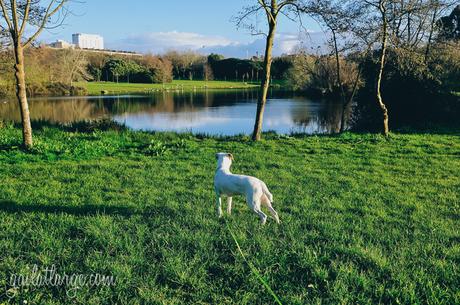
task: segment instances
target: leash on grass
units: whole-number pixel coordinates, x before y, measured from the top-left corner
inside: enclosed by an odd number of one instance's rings
[[[276,294],[271,288],[264,278],[262,277],[256,267],[249,261],[248,261],[241,248],[235,236],[228,223],[226,219],[224,219],[226,226],[236,245],[239,252],[243,258],[244,260],[250,268],[252,272],[258,279],[273,297],[277,304],[282,305],[282,303]]]

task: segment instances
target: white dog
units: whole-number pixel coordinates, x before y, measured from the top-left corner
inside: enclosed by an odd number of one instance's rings
[[[228,153],[216,153],[217,163],[217,167],[214,179],[214,185],[217,198],[217,212],[219,217],[222,217],[222,201],[221,196],[226,194],[228,203],[227,210],[228,214],[231,214],[232,202],[232,196],[237,195],[241,195],[245,196],[248,205],[260,218],[262,224],[265,224],[267,217],[268,216],[261,211],[261,204],[265,204],[278,224],[280,222],[277,212],[272,208],[273,197],[264,182],[254,177],[242,175],[235,175],[230,172],[230,167],[234,159],[232,154]]]

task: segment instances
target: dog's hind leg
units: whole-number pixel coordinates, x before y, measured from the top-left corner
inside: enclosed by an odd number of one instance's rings
[[[268,197],[264,194],[261,197],[261,202],[266,205],[269,211],[277,223],[279,224],[280,222],[278,214],[274,209]]]
[[[261,204],[260,193],[258,194],[250,193],[246,195],[246,200],[249,207],[252,210],[259,216],[262,224],[263,225],[266,223],[267,215],[262,212],[261,208]]]
[[[260,201],[253,201],[252,204],[253,210],[260,218],[262,226],[263,225],[265,224],[267,219],[267,215],[261,211],[261,205]]]
[[[274,209],[270,201],[266,195],[264,193],[261,197],[261,202],[266,205],[269,211],[277,223],[279,224],[280,222],[278,214]]]
[[[277,223],[279,224],[280,222],[278,214],[274,208],[273,208],[271,203],[269,202],[268,202],[267,206],[270,212],[274,218]]]
[[[227,212],[230,216],[231,215],[232,205],[232,198],[230,195],[227,199]]]
[[[217,193],[216,195],[216,199],[217,213],[219,218],[223,216],[222,207],[222,202],[220,194]]]
[[[254,211],[260,218],[262,226],[263,225],[265,225],[267,219],[267,215],[266,214],[261,211],[263,210],[258,209],[254,209]]]

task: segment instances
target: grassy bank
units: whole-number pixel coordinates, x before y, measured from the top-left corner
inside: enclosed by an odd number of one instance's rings
[[[272,304],[273,299],[238,251],[231,234],[233,232],[244,254],[284,304],[336,303],[383,304],[455,304],[460,302],[460,180],[460,134],[394,134],[389,141],[375,135],[346,133],[340,136],[287,138],[271,135],[256,145],[244,137],[222,139],[165,133],[153,134],[125,131],[113,131],[82,133],[46,128],[36,131],[36,147],[33,153],[26,153],[17,148],[20,130],[5,126],[0,132],[0,285],[13,299],[0,292],[0,303],[67,304],[163,304]],[[263,178],[273,193],[282,224],[278,226],[271,220],[262,228],[241,198],[235,198],[234,214],[221,220],[216,219],[212,182],[215,166],[214,153],[227,150],[235,155],[234,172],[255,175]],[[109,287],[83,287],[70,297],[65,287],[47,287],[13,290],[9,284],[10,274],[25,273],[35,264],[41,267],[55,265],[59,273],[97,273],[115,276],[116,285]]]
[[[199,81],[175,80],[171,83],[164,84],[143,84],[123,83],[101,82],[84,82],[78,83],[78,85],[87,89],[89,94],[94,95],[101,94],[102,91],[107,91],[109,94],[129,93],[150,92],[160,90],[181,90],[188,91],[208,89],[240,89],[255,88],[259,86],[258,84],[232,81]]]

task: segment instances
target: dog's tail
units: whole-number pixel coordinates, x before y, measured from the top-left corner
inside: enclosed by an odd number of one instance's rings
[[[268,189],[268,188],[264,182],[262,181],[261,180],[262,190],[263,192],[266,196],[270,202],[271,203],[273,203],[273,196]]]

